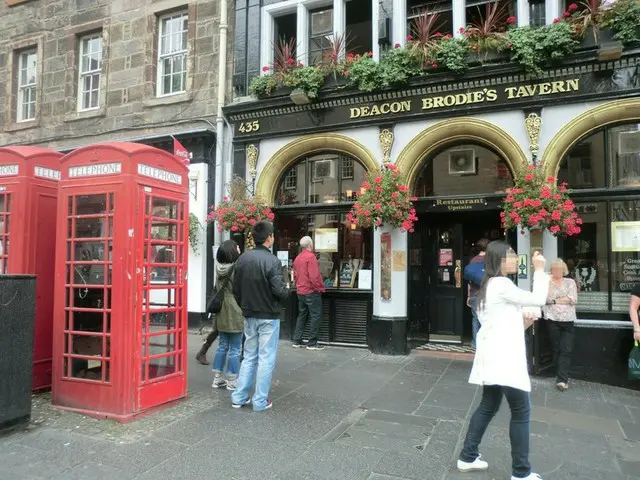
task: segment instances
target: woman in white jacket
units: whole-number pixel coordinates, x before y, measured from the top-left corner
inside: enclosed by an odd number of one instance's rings
[[[483,386],[482,400],[471,420],[462,451],[457,464],[458,469],[464,472],[488,469],[488,463],[481,459],[478,449],[483,436],[490,422],[498,411],[503,397],[507,399],[511,412],[510,433],[512,460],[512,480],[542,480],[539,475],[531,472],[529,459],[530,415],[530,397],[531,385],[528,373],[524,332],[540,314],[535,311],[545,304],[549,286],[549,276],[544,273],[545,258],[537,251],[533,258],[534,272],[532,293],[519,288],[506,276],[517,272],[517,256],[506,242],[494,241],[488,245],[485,258],[485,276],[477,297],[479,318],[481,325],[477,338],[476,352],[469,382]]]

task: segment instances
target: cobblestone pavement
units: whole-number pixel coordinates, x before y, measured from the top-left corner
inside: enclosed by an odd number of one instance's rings
[[[210,370],[192,360],[202,337],[190,334],[189,398],[176,405],[127,425],[52,409],[49,394],[34,396],[32,421],[27,430],[0,437],[0,479],[83,479],[347,480],[470,480],[509,479],[508,408],[505,404],[485,436],[481,451],[491,465],[487,473],[459,474],[454,467],[468,419],[479,399],[480,389],[466,384],[471,362],[435,354],[416,354],[406,357],[381,357],[360,349],[330,348],[317,353],[290,348],[289,342],[281,342],[273,389],[274,409],[262,413],[231,409],[228,391],[210,389]],[[640,392],[575,381],[568,392],[556,392],[550,379],[534,379],[532,423],[531,462],[545,480],[628,480],[640,478]]]

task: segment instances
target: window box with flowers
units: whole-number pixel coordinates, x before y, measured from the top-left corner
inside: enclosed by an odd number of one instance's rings
[[[564,183],[559,186],[555,177],[544,177],[543,169],[530,165],[523,171],[519,172],[514,182],[514,186],[503,201],[501,216],[504,230],[509,230],[517,228],[542,231],[546,230],[554,236],[572,236],[580,233],[582,221],[575,210],[575,204],[568,198],[569,192]]]

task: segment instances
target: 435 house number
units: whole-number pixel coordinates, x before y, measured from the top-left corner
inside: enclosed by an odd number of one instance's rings
[[[260,123],[256,120],[257,121],[245,122],[240,123],[239,128],[238,128],[240,132],[245,133],[257,132],[260,128]]]

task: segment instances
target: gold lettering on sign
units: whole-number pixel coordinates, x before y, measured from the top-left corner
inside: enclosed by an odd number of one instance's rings
[[[422,110],[428,110],[434,108],[448,107],[485,102],[492,102],[497,100],[497,91],[494,89],[486,89],[463,93],[432,97],[427,97],[422,99]]]
[[[537,84],[515,87],[506,87],[505,91],[507,95],[507,99],[512,99],[525,98],[537,95],[546,95],[560,93],[567,93],[579,90],[579,79],[574,79],[570,80],[546,82]]]
[[[411,100],[405,100],[403,101],[389,102],[378,105],[376,104],[350,108],[350,117],[351,119],[364,117],[375,116],[405,112],[409,112],[411,109]]]
[[[476,206],[485,206],[488,204],[484,198],[472,198],[470,199],[437,199],[432,206],[445,208],[449,211],[457,211],[472,210]]]

